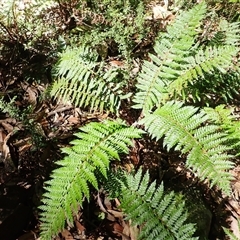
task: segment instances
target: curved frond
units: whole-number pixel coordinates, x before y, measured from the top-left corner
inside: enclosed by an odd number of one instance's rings
[[[58,98],[65,102],[71,101],[70,102],[79,107],[89,107],[90,111],[98,110],[101,112],[104,110],[114,112],[118,112],[122,99],[129,97],[131,95],[123,93],[123,84],[120,78],[119,80],[117,69],[112,69],[106,70],[103,65],[97,62],[97,55],[95,54],[86,47],[80,47],[82,48],[68,49],[60,55],[60,61],[57,67],[56,72],[57,81],[53,83],[50,93],[52,97]]]
[[[152,137],[159,139],[163,137],[164,144],[168,149],[173,148],[176,150],[180,150],[183,154],[187,154],[187,159],[186,163],[188,167],[192,168],[195,173],[203,180],[207,178],[210,180],[211,186],[218,185],[225,193],[229,194],[230,190],[230,181],[232,180],[232,176],[228,171],[233,167],[233,163],[229,160],[231,156],[226,153],[229,149],[225,144],[227,139],[224,133],[222,133],[217,125],[210,124],[206,124],[208,117],[204,111],[198,112],[198,109],[191,106],[184,106],[181,102],[167,102],[163,107],[158,109],[152,114],[148,114],[140,123],[145,125],[146,130],[150,133]]]
[[[135,128],[126,126],[123,122],[107,121],[103,123],[93,122],[81,128],[81,132],[74,134],[79,138],[71,142],[72,147],[64,148],[61,150],[68,155],[62,160],[57,162],[61,167],[53,171],[51,176],[51,180],[47,182],[46,191],[44,195],[43,204],[40,208],[44,211],[41,215],[41,239],[45,240],[49,240],[52,236],[57,234],[64,226],[66,218],[69,222],[73,222],[72,214],[77,210],[77,206],[82,203],[84,197],[89,198],[89,183],[95,188],[98,189],[98,182],[95,175],[96,169],[100,170],[103,176],[107,178],[107,170],[109,167],[110,160],[119,159],[119,153],[127,153],[129,147],[127,146],[132,145],[132,138],[139,138],[143,131]],[[57,212],[58,217],[55,216]]]
[[[126,182],[122,183],[122,193],[121,206],[120,206],[127,215],[127,219],[131,219],[134,225],[138,225],[142,228],[138,239],[149,239],[170,240],[181,239],[183,240],[198,239],[193,237],[195,231],[194,224],[186,224],[187,214],[184,207],[185,206],[184,201],[176,198],[174,192],[169,193],[165,193],[162,185],[157,188],[156,186],[156,182],[152,182],[149,186],[150,181],[148,171],[142,178],[142,172],[140,169],[135,176],[129,175],[126,176]]]
[[[145,111],[151,110],[155,106],[159,104],[164,95],[168,91],[167,87],[171,81],[177,79],[181,71],[181,66],[184,62],[186,57],[189,53],[194,43],[195,38],[198,33],[197,31],[206,11],[206,4],[202,3],[197,5],[192,9],[187,12],[183,12],[175,21],[172,25],[167,28],[167,33],[161,35],[157,41],[154,48],[157,55],[150,55],[152,62],[145,61],[142,66],[142,70],[138,77],[138,82],[137,87],[139,90],[133,100],[135,104],[132,108],[142,109]]]

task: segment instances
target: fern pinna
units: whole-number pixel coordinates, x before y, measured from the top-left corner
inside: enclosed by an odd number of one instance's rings
[[[98,190],[98,181],[95,175],[95,170],[98,169],[106,179],[110,160],[119,160],[119,153],[127,153],[133,138],[139,138],[143,131],[135,128],[126,126],[122,121],[112,121],[108,120],[103,123],[92,122],[81,128],[81,132],[74,134],[79,138],[71,142],[74,146],[67,148],[63,148],[63,152],[68,155],[62,160],[57,162],[61,167],[53,171],[50,181],[46,182],[47,186],[44,188],[48,191],[44,194],[43,203],[45,204],[40,207],[43,211],[41,215],[41,240],[49,240],[53,236],[57,234],[60,230],[64,228],[65,219],[72,223],[73,219],[73,214],[85,196],[89,200],[89,183]]]
[[[125,181],[121,181],[122,189],[121,207],[127,215],[126,219],[131,219],[132,223],[141,227],[141,232],[137,239],[143,239],[152,240],[156,239],[163,240],[173,240],[177,239],[186,240],[193,240],[199,238],[192,237],[195,231],[194,224],[186,224],[187,217],[187,213],[184,207],[185,205],[183,199],[178,199],[174,193],[175,192],[167,193],[165,192],[162,183],[157,189],[155,180],[149,185],[150,181],[148,171],[143,177],[141,169],[134,175],[127,175]]]
[[[186,165],[194,170],[200,179],[204,180],[206,178],[210,180],[212,186],[216,184],[226,193],[230,194],[230,181],[232,180],[232,176],[228,171],[233,167],[233,163],[230,160],[231,156],[226,153],[230,148],[224,144],[227,140],[226,134],[220,131],[220,127],[213,124],[206,124],[209,119],[206,113],[203,111],[198,112],[198,108],[190,106],[183,106],[183,103],[179,102],[170,101],[163,106],[157,109],[154,113],[146,115],[140,122],[145,125],[146,130],[150,133],[152,137],[159,139],[163,137],[165,146],[169,149],[173,148],[176,150],[180,150],[183,154],[187,154],[187,158]]]

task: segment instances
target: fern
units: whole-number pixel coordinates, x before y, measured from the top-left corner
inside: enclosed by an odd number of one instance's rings
[[[135,96],[133,101],[136,103],[133,107],[138,109],[142,109],[146,112],[170,99],[180,97],[180,99],[185,99],[190,95],[188,86],[194,84],[199,81],[202,82],[204,78],[217,72],[226,73],[231,69],[235,69],[232,59],[236,56],[239,50],[238,47],[237,25],[232,25],[232,35],[228,31],[223,45],[218,46],[200,47],[196,44],[196,40],[201,22],[206,12],[206,5],[203,2],[187,12],[183,12],[172,25],[167,28],[167,33],[163,34],[158,38],[154,48],[156,55],[150,55],[152,62],[145,61],[138,79],[137,89],[139,90]],[[230,40],[231,36],[234,39]],[[216,79],[216,86],[218,82]]]
[[[134,225],[138,225],[141,226],[141,231],[138,239],[149,239],[147,240],[156,239],[170,240],[181,239],[199,239],[192,237],[195,231],[194,224],[186,224],[187,214],[184,208],[184,201],[181,199],[177,199],[173,191],[168,194],[164,192],[163,185],[162,183],[160,187],[156,188],[156,182],[154,181],[149,186],[149,175],[147,172],[142,178],[142,172],[140,169],[135,176],[129,175],[126,178],[126,182],[122,182],[122,192],[121,207],[127,215],[127,219],[131,219]]]
[[[220,105],[215,108],[204,108],[205,112],[212,121],[220,126],[227,134],[227,140],[228,138],[227,144],[231,146],[231,148],[235,148],[238,152],[237,153],[239,156],[240,134],[240,123],[237,119],[233,112],[233,109],[229,108],[226,108],[225,105]]]
[[[181,95],[182,90],[187,87],[189,83],[194,84],[195,81],[204,79],[206,74],[215,72],[220,71],[218,72],[226,73],[229,68],[233,65],[231,61],[233,57],[237,54],[237,48],[230,46],[225,46],[223,47],[209,47],[204,50],[200,49],[195,56],[190,56],[185,59],[186,63],[182,65],[182,71],[179,75],[173,82],[169,84],[169,94],[178,93],[176,94]]]
[[[229,141],[238,138],[238,126],[231,127],[233,120],[229,113],[220,108],[212,111],[207,109],[201,110],[191,106],[185,106],[180,102],[168,100],[189,98],[192,91],[191,87],[208,80],[213,76],[222,75],[226,76],[237,69],[233,63],[238,51],[237,27],[231,24],[233,30],[232,35],[223,26],[221,30],[225,35],[218,44],[210,44],[206,46],[200,46],[199,39],[200,28],[206,12],[206,3],[202,2],[190,10],[179,15],[173,23],[167,27],[167,32],[158,35],[154,49],[156,54],[150,54],[151,62],[145,60],[138,76],[137,92],[133,99],[134,104],[133,108],[143,110],[143,118],[136,124],[143,124],[147,132],[154,138],[163,140],[163,144],[168,150],[172,148],[181,152],[186,159],[186,164],[202,180],[209,179],[211,188],[215,184],[229,195],[232,177],[229,171],[233,166],[228,151],[234,150]],[[90,185],[97,190],[100,183],[111,189],[104,181],[107,177],[114,180],[117,175],[119,181],[111,181],[112,185],[117,186],[121,181],[121,188],[117,187],[109,194],[112,198],[119,193],[122,198],[122,207],[134,224],[140,225],[142,229],[139,239],[194,239],[194,225],[185,223],[187,217],[182,199],[178,199],[174,193],[166,194],[163,190],[163,185],[156,187],[155,181],[149,185],[149,177],[148,173],[143,176],[141,170],[134,176],[127,176],[122,178],[122,172],[116,173],[113,178],[109,164],[112,159],[120,160],[119,153],[127,153],[133,138],[139,138],[143,131],[126,125],[120,121],[107,121],[101,123],[91,123],[81,128],[80,132],[76,134],[77,139],[71,142],[72,146],[62,150],[67,156],[57,163],[61,167],[53,171],[51,178],[47,183],[43,201],[41,219],[41,237],[48,240],[63,228],[66,220],[71,224],[73,220],[72,215],[85,198],[90,199]],[[123,46],[117,48],[126,58],[130,57],[131,44],[123,37],[133,35],[140,26],[124,29],[123,35],[114,37],[115,31],[124,28],[126,17],[116,8],[121,24],[112,26],[108,20],[106,32],[95,24],[91,26],[93,31],[86,31],[82,39],[84,43],[79,47],[66,48],[64,52],[60,54],[60,58],[55,70],[56,79],[51,90],[51,95],[60,100],[69,101],[75,105],[91,111],[110,111],[118,115],[122,99],[127,98],[131,95],[125,92],[125,84],[119,76],[118,71],[109,67],[105,62],[99,62],[99,55],[104,59],[104,54],[95,54],[94,49],[98,43],[105,45],[106,36]],[[105,9],[105,4],[93,7],[97,12]],[[103,20],[112,19],[112,10],[105,15]],[[95,42],[89,47],[85,47],[88,37]],[[126,12],[131,9],[128,1]],[[143,13],[141,4],[138,12]]]
[[[214,35],[209,44],[212,45],[218,45],[222,46],[226,45],[230,45],[238,47],[240,46],[240,23],[238,22],[229,23],[228,21],[221,19],[219,23],[218,30]]]
[[[59,230],[63,229],[66,218],[71,223],[73,219],[72,215],[77,209],[78,204],[80,204],[85,196],[89,200],[89,183],[98,190],[98,181],[95,175],[96,170],[100,171],[104,177],[107,177],[107,170],[109,167],[110,160],[119,159],[119,153],[128,153],[128,145],[132,145],[132,138],[139,138],[143,131],[127,126],[123,122],[107,121],[103,123],[95,123],[93,122],[81,128],[81,132],[74,134],[79,138],[71,142],[74,146],[62,150],[68,155],[62,160],[57,162],[61,167],[53,171],[52,178],[47,184],[45,188],[47,191],[44,195],[43,204],[40,208],[44,211],[41,215],[41,239],[49,240],[52,236],[57,234]],[[56,213],[58,214],[56,219]]]
[[[207,115],[202,111],[197,113],[198,109],[190,106],[183,107],[183,104],[179,102],[168,102],[163,107],[159,108],[152,114],[148,114],[145,118],[140,121],[140,123],[144,124],[146,129],[154,138],[159,139],[164,136],[164,146],[166,146],[168,150],[171,148],[175,148],[175,150],[180,150],[183,154],[187,154],[187,158],[186,165],[195,171],[201,180],[208,178],[211,182],[210,186],[217,184],[225,193],[230,194],[230,181],[232,177],[228,170],[233,167],[233,163],[229,161],[230,157],[226,152],[230,148],[223,144],[227,139],[224,133],[220,132],[218,125],[209,124],[205,125],[208,119]]]
[[[138,83],[136,86],[140,91],[135,96],[133,100],[136,104],[132,107],[139,109],[143,109],[145,112],[152,109],[152,108],[160,103],[167,96],[165,96],[168,91],[168,86],[173,80],[177,79],[181,72],[181,66],[185,61],[185,59],[193,45],[196,36],[198,32],[198,29],[206,11],[206,4],[199,4],[187,12],[183,12],[172,25],[167,28],[167,33],[163,34],[156,43],[154,49],[158,56],[149,54],[152,62],[145,61],[142,66],[142,70],[138,77]]]
[[[118,112],[122,99],[128,98],[131,95],[123,93],[123,83],[118,80],[118,73],[116,70],[112,69],[105,71],[102,65],[97,64],[97,54],[85,47],[81,47],[73,49],[67,48],[65,52],[61,54],[59,63],[56,70],[57,80],[53,85],[50,94],[56,98],[58,98],[65,102],[69,101],[79,107],[89,107],[90,111],[99,110],[99,111],[108,110],[112,112]]]

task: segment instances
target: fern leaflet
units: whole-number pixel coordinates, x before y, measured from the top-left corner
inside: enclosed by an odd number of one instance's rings
[[[226,73],[232,65],[232,59],[237,53],[237,49],[232,46],[226,46],[222,47],[209,47],[204,50],[199,50],[197,54],[193,57],[192,55],[185,59],[186,63],[181,65],[182,69],[177,78],[173,82],[169,84],[168,91],[171,96],[174,92],[180,95],[182,90],[187,87],[188,83],[193,84],[194,81],[201,79],[205,77],[205,73],[211,73],[217,70],[223,73]]]
[[[61,167],[53,171],[52,178],[47,184],[45,188],[48,191],[44,194],[43,205],[39,208],[44,211],[41,215],[41,239],[48,240],[54,235],[55,235],[64,227],[65,219],[66,219],[71,223],[73,219],[72,215],[77,209],[78,204],[80,204],[85,196],[89,200],[89,183],[95,188],[98,189],[98,182],[95,175],[95,170],[98,169],[106,179],[110,160],[115,159],[119,159],[119,153],[128,153],[128,145],[132,145],[132,138],[139,138],[143,131],[135,128],[126,126],[122,121],[107,121],[103,123],[98,123],[92,122],[84,127],[80,128],[81,132],[74,134],[79,138],[71,142],[74,146],[67,148],[63,148],[62,151],[68,155],[62,160],[57,162]],[[56,217],[56,213],[58,213],[58,217]]]
[[[204,125],[208,119],[208,116],[202,111],[197,113],[198,109],[191,106],[183,106],[181,102],[168,102],[162,107],[156,110],[153,114],[149,114],[139,122],[145,125],[146,130],[150,133],[152,137],[159,139],[163,137],[164,144],[168,149],[175,148],[175,150],[179,150],[184,154],[188,154],[187,157],[186,165],[191,168],[196,172],[200,179],[204,180],[206,178],[210,179],[211,186],[217,184],[225,193],[230,194],[230,180],[232,180],[232,175],[227,171],[233,167],[233,163],[229,161],[230,156],[225,152],[231,148],[224,145],[227,139],[224,133],[220,132],[220,128],[216,125],[210,124]]]

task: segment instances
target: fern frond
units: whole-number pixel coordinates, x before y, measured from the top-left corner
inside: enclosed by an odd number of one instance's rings
[[[232,58],[237,55],[238,49],[232,46],[224,46],[222,47],[208,47],[204,50],[200,49],[195,56],[190,56],[192,57],[185,58],[185,64],[181,64],[182,70],[177,78],[173,82],[169,84],[169,93],[170,95],[174,93],[181,94],[182,89],[186,88],[189,83],[193,84],[194,81],[204,78],[206,73],[212,73],[217,70],[223,73],[226,73],[232,65]]]
[[[230,157],[226,152],[231,148],[224,145],[227,139],[224,133],[222,133],[217,125],[210,124],[206,125],[208,118],[208,116],[202,111],[198,113],[198,109],[191,106],[184,106],[181,102],[171,102],[167,103],[152,114],[149,114],[139,122],[145,125],[146,130],[150,133],[152,137],[159,139],[163,137],[164,143],[168,150],[171,148],[175,148],[175,150],[180,150],[183,154],[187,154],[186,166],[191,167],[201,180],[208,179],[210,180],[210,186],[217,185],[226,193],[229,194],[230,190],[230,183],[232,177],[229,171],[233,166],[233,162],[229,161]]]
[[[213,37],[210,42],[211,45],[230,45],[238,47],[240,46],[240,23],[238,22],[236,22],[230,23],[224,19],[221,19],[219,23],[218,30]]]
[[[192,9],[186,12],[183,12],[175,21],[172,25],[167,28],[167,33],[163,34],[156,43],[154,49],[157,55],[150,55],[152,62],[145,61],[142,66],[142,70],[138,77],[138,82],[137,87],[139,90],[133,100],[135,104],[132,108],[142,109],[147,112],[160,103],[164,95],[168,91],[167,87],[171,81],[177,79],[181,72],[181,66],[185,61],[185,59],[193,45],[195,38],[198,33],[198,29],[206,11],[206,3],[202,3],[197,5]]]
[[[228,107],[227,109],[225,105],[220,105],[215,108],[204,108],[204,110],[208,116],[212,121],[220,126],[228,135],[228,140],[227,142],[229,146],[230,144],[232,148],[236,148],[239,152],[240,141],[240,123],[237,119],[233,112],[233,109],[229,108]]]
[[[55,81],[50,92],[53,97],[58,98],[65,102],[69,101],[79,107],[89,107],[91,111],[98,110],[101,112],[105,110],[113,112],[117,112],[120,106],[122,99],[129,97],[129,94],[125,94],[122,89],[124,84],[118,78],[118,72],[114,69],[104,70],[103,65],[97,62],[97,55],[95,54],[86,47],[81,47],[74,49],[67,49],[60,57],[60,61],[57,68],[57,81]]]
[[[185,224],[187,217],[187,213],[184,208],[184,201],[176,198],[174,192],[168,194],[164,192],[163,185],[162,183],[160,187],[156,188],[156,182],[154,181],[149,185],[150,181],[148,171],[142,178],[142,170],[140,169],[134,176],[130,175],[126,175],[126,182],[122,183],[122,193],[121,206],[120,206],[127,215],[127,219],[131,219],[134,225],[142,226],[140,234],[138,239],[149,239],[147,240],[156,239],[168,240],[183,239],[199,239],[192,237],[195,231],[194,224]]]
[[[53,171],[51,176],[51,180],[47,182],[47,186],[45,188],[47,192],[44,194],[43,205],[39,208],[43,210],[41,216],[41,239],[45,240],[49,240],[52,236],[57,234],[64,227],[65,219],[66,219],[71,223],[73,219],[72,215],[77,209],[78,204],[81,204],[84,197],[89,198],[89,183],[95,188],[98,189],[98,181],[95,175],[95,171],[99,170],[105,178],[107,175],[107,170],[109,167],[110,160],[119,159],[119,153],[128,153],[128,145],[132,145],[132,138],[139,138],[143,131],[135,128],[126,126],[122,121],[105,121],[107,122],[100,123],[92,122],[84,127],[80,128],[81,132],[74,134],[79,138],[71,142],[72,147],[64,148],[61,150],[68,155],[62,160],[57,162],[61,167]],[[59,215],[56,217],[56,213]]]

